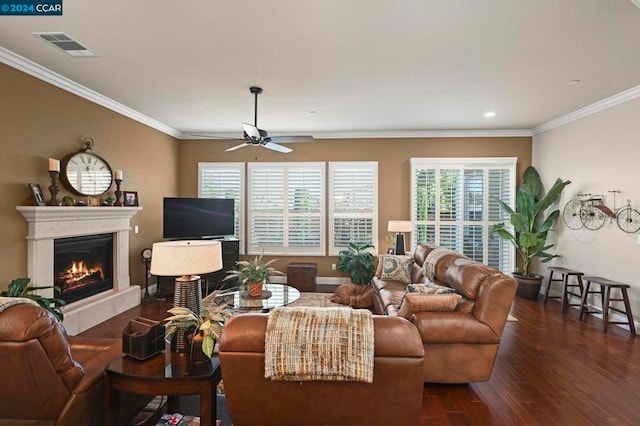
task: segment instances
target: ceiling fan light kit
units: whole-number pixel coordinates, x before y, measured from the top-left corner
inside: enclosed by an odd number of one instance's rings
[[[229,152],[248,146],[259,146],[282,153],[287,153],[292,152],[292,149],[275,142],[285,143],[310,142],[314,140],[312,136],[281,136],[269,137],[267,131],[257,128],[257,121],[258,96],[264,91],[261,87],[252,86],[249,91],[254,95],[254,124],[242,123],[243,129],[243,143],[229,148],[224,151]]]

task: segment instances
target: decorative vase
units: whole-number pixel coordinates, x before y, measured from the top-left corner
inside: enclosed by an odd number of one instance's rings
[[[526,277],[522,275],[516,273],[512,273],[513,278],[517,281],[518,285],[516,293],[519,297],[536,300],[540,291],[541,286],[544,276],[536,274],[531,274]]]
[[[250,283],[249,286],[249,295],[252,297],[258,297],[262,295],[262,289],[264,281],[259,282],[255,283]]]

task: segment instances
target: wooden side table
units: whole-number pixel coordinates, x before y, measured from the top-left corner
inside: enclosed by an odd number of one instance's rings
[[[315,292],[316,288],[317,263],[290,263],[287,267],[287,285],[296,288],[301,291],[306,292]]]
[[[189,359],[189,354],[171,352],[168,347],[164,352],[146,360],[138,360],[124,355],[110,364],[105,371],[103,400],[104,404],[103,425],[110,426],[112,413],[118,411],[116,392],[126,392],[147,395],[166,395],[170,396],[198,394],[200,398],[200,416],[202,425],[216,425],[216,388],[222,378],[220,363],[217,355],[214,355],[208,363],[193,365]]]

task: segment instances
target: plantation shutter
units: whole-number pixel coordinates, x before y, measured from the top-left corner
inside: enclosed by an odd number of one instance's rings
[[[453,159],[441,158],[411,158],[411,211],[414,228],[412,235],[412,244],[423,243],[435,245],[460,252],[472,259],[489,265],[506,272],[511,272],[515,265],[514,249],[509,243],[491,234],[491,227],[508,219],[495,198],[502,199],[512,206],[515,195],[515,158],[457,158]]]
[[[367,244],[374,245],[377,238],[378,228],[377,207],[378,201],[377,196],[378,167],[377,162],[330,162],[329,167],[329,255],[338,255],[340,250],[346,249],[350,243]]]
[[[248,254],[325,255],[324,230],[325,163],[249,163],[249,192],[248,219],[251,230],[248,237]]]
[[[244,194],[244,163],[203,163],[198,164],[199,175],[198,186],[198,197],[203,198],[229,198],[234,199],[234,237],[242,241],[244,218],[243,212]],[[243,251],[243,243],[240,246],[241,254]]]

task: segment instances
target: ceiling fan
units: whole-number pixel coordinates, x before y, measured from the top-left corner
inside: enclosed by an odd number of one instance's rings
[[[242,123],[243,129],[243,139],[238,139],[244,142],[240,144],[229,148],[224,151],[229,152],[248,146],[259,146],[279,152],[284,153],[288,153],[293,150],[277,143],[290,143],[311,142],[315,139],[311,136],[279,136],[269,137],[267,131],[257,128],[257,113],[258,95],[262,93],[263,89],[259,87],[253,86],[249,90],[255,96],[254,113],[254,124]],[[193,135],[196,136],[207,136],[205,135]]]

